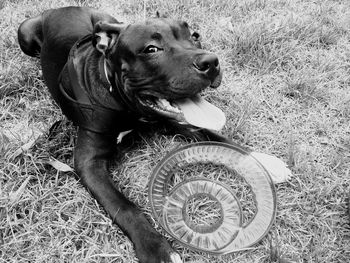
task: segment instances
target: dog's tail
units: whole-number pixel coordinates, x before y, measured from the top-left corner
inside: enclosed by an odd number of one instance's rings
[[[21,23],[21,24],[18,29],[18,40],[21,50],[27,55],[34,57],[40,57],[41,48],[43,40],[42,23],[42,15],[38,15],[38,16],[31,18],[28,19]]]

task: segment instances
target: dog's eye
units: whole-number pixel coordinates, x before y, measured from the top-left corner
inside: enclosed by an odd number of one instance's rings
[[[148,54],[151,53],[155,53],[161,51],[162,49],[152,45],[150,45],[146,47],[143,52]]]

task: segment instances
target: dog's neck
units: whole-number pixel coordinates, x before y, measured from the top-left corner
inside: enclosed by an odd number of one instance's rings
[[[111,64],[105,56],[102,56],[100,60],[99,66],[100,74],[104,81],[108,83],[108,91],[111,96],[117,101],[122,103],[123,108],[124,108],[128,111],[132,112],[134,108],[133,104],[125,93],[124,88],[123,90],[123,85],[120,81],[119,77],[115,71],[111,66]]]

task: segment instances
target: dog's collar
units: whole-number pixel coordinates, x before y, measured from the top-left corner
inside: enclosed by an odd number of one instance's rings
[[[109,90],[111,93],[113,90],[113,88],[109,80],[107,65],[106,59],[104,57],[103,61],[103,65],[104,75],[105,76],[108,83],[110,85]]]
[[[87,36],[75,44],[71,50],[66,65],[66,70],[62,71],[59,77],[59,88],[60,92],[59,97],[59,103],[65,115],[78,126],[87,130],[98,133],[115,133],[129,130],[132,126],[133,120],[137,120],[133,115],[128,112],[126,106],[119,104],[121,96],[113,96],[118,103],[114,106],[116,107],[107,108],[102,105],[96,105],[91,99],[84,86],[85,85],[84,81],[86,72],[82,63],[86,61],[78,59],[85,54],[84,53],[88,47],[83,48],[84,44],[90,42],[90,37]],[[103,84],[103,87],[109,87],[108,80],[108,75],[106,76],[103,64],[99,66]],[[68,74],[69,81],[63,81],[62,74]],[[71,93],[67,93],[66,90],[70,90]]]
[[[133,112],[134,112],[134,105],[130,100],[122,89],[122,85],[120,82],[116,72],[113,70],[109,68],[109,64],[107,59],[104,56],[100,61],[99,70],[100,68],[100,73],[101,77],[106,84],[107,84],[108,90],[112,97],[116,99],[117,101],[121,101],[123,105],[128,111]]]
[[[103,86],[106,87],[111,96],[116,100],[119,105],[120,101],[125,111],[132,113],[134,108],[133,104],[126,95],[122,89],[122,85],[119,82],[115,72],[112,69],[104,55],[99,59],[98,69],[100,74],[101,79],[104,84]],[[72,60],[72,62],[75,57],[75,55],[81,47],[88,43],[91,43],[92,39],[92,35],[90,34],[77,41],[73,47],[70,52]],[[80,92],[83,95],[80,101],[90,103],[90,98],[86,97],[84,92]],[[113,110],[120,110],[118,106],[118,108]]]

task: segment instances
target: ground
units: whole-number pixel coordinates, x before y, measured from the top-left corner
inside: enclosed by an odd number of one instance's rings
[[[254,150],[275,155],[287,162],[294,175],[290,181],[277,185],[278,210],[276,220],[268,236],[250,250],[223,256],[213,256],[184,249],[181,245],[174,243],[185,262],[350,262],[350,230],[347,206],[350,178],[350,1],[236,0],[202,1],[172,0],[145,1],[79,0],[42,1],[36,0],[1,0],[0,5],[0,243],[0,262],[137,262],[131,242],[113,225],[103,210],[75,178],[72,172],[60,172],[46,163],[53,158],[71,166],[75,129],[65,121],[48,131],[56,121],[64,119],[59,109],[53,103],[42,80],[39,62],[22,54],[17,44],[16,31],[21,21],[48,8],[70,5],[84,5],[96,7],[113,15],[122,21],[133,22],[153,15],[158,11],[174,18],[186,20],[193,29],[201,33],[204,48],[218,54],[224,71],[224,79],[220,88],[206,92],[206,97],[225,111],[228,121],[222,132],[236,142]],[[166,137],[158,134],[134,145],[133,150],[121,157],[123,162],[115,168],[114,178],[122,192],[135,202],[151,217],[147,196],[147,183],[153,168],[168,151],[185,142],[178,137]],[[22,145],[25,149],[21,154],[18,150]]]

